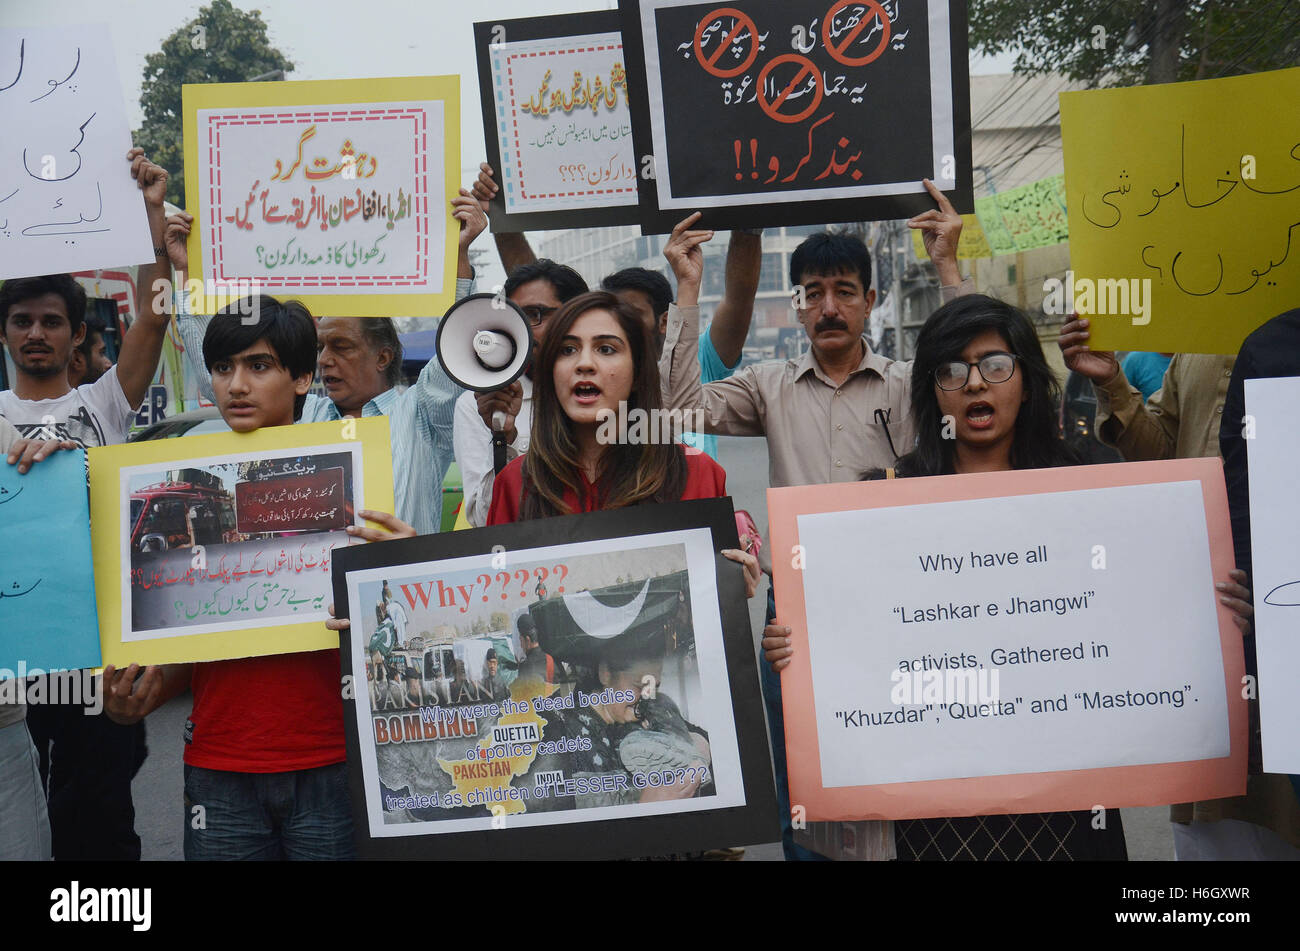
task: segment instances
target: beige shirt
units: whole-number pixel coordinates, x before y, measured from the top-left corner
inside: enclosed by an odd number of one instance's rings
[[[698,358],[699,308],[671,306],[664,348],[659,364],[666,408],[691,411],[703,410],[704,432],[720,435],[767,436],[771,487],[856,481],[869,469],[892,466],[896,458],[912,450],[915,435],[910,418],[911,361],[895,361],[873,353],[864,337],[862,358],[847,380],[837,386],[824,373],[811,351],[783,363],[762,363],[746,367],[726,379],[702,385]],[[969,278],[962,285],[942,287],[944,302],[975,291]],[[877,421],[876,409],[882,410],[888,426]]]
[[[1219,433],[1225,399],[1236,356],[1193,354],[1175,354],[1166,371],[1161,388],[1145,404],[1140,392],[1128,382],[1121,370],[1107,385],[1094,384],[1098,400],[1096,431],[1101,441],[1118,449],[1128,461],[1147,461],[1178,458],[1219,457]]]
[[[726,379],[702,385],[698,357],[699,316],[697,307],[679,308],[672,306],[660,369],[667,384],[665,398],[668,408],[690,412],[702,409],[703,431],[721,436],[767,436],[772,487],[857,481],[868,468],[892,465],[895,457],[889,448],[889,437],[900,455],[911,449],[914,437],[909,415],[911,363],[891,360],[873,353],[865,340],[862,359],[845,382],[837,386],[827,377],[810,352],[782,363],[773,362],[749,365]],[[874,415],[878,408],[888,413],[889,436]]]
[[[770,486],[774,487],[859,481],[869,469],[894,466],[895,459],[913,449],[915,433],[910,416],[911,361],[895,361],[873,353],[864,337],[861,362],[842,384],[836,385],[824,373],[811,351],[789,361],[749,365],[726,379],[702,385],[698,355],[699,307],[681,308],[670,306],[665,342],[659,365],[666,408],[691,412],[702,411],[703,432],[731,436],[766,436],[768,445]],[[944,302],[975,291],[972,279],[960,285],[942,287]],[[765,571],[770,572],[770,544],[764,546],[759,558]],[[878,422],[876,411],[881,410],[886,423]]]

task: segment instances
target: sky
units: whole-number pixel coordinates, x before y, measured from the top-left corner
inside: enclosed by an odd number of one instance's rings
[[[418,0],[235,0],[234,6],[245,11],[259,9],[271,43],[296,64],[289,80],[312,80],[455,74],[461,76],[462,177],[469,182],[485,152],[472,27],[474,20],[501,19],[616,8],[616,3],[578,0],[482,0],[478,3]],[[129,119],[135,128],[143,118],[138,102],[145,57],[158,49],[163,39],[191,20],[209,0],[43,0],[39,3],[0,0],[0,27],[44,26],[107,21]],[[1009,73],[1013,56],[972,59],[972,74]],[[220,41],[218,37],[208,36],[209,45]]]

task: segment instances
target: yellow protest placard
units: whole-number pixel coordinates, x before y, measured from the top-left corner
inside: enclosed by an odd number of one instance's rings
[[[958,245],[957,255],[958,259],[969,259],[991,257],[992,253],[980,222],[975,214],[962,215],[963,226]],[[912,234],[914,253],[918,260],[928,260],[929,256],[925,249],[921,231],[913,229]]]
[[[1294,306],[1300,298],[1300,109],[1300,68],[1196,82],[1060,94],[1072,272],[1046,289],[1045,309],[1067,314],[1071,306],[1091,319],[1094,349],[1236,353],[1246,335],[1266,320]]]
[[[338,636],[323,626],[332,597],[331,565],[334,548],[351,542],[345,526],[363,523],[356,513],[362,509],[393,511],[390,431],[385,418],[364,418],[108,446],[88,451],[94,571],[103,663],[118,666],[206,661],[338,647]]]
[[[314,314],[338,316],[441,316],[454,301],[458,226],[447,204],[459,191],[459,78],[449,77],[189,85],[183,87],[185,178],[188,209],[194,216],[189,245],[191,307],[210,314],[253,291],[302,300]]]

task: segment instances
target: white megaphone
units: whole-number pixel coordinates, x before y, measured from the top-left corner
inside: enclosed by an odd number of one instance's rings
[[[465,298],[453,305],[440,322],[435,342],[436,356],[448,376],[462,387],[479,392],[488,392],[503,389],[523,375],[531,360],[533,344],[531,329],[525,314],[512,302],[492,294],[476,294]],[[498,473],[505,463],[504,413],[496,412],[493,418],[494,467]]]

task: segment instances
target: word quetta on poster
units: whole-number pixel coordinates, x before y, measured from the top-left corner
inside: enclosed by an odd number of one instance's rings
[[[154,257],[143,199],[132,177],[126,156],[132,144],[112,45],[106,42],[107,25],[81,25],[52,28],[0,28],[0,116],[5,130],[0,153],[0,279],[151,262]]]
[[[501,189],[490,210],[495,227],[518,231],[570,227],[593,227],[637,222],[637,174],[625,64],[618,13],[611,11],[480,22],[474,24],[487,155]]]
[[[946,0],[906,3],[896,0],[742,0],[729,4],[679,0],[620,0],[637,157],[640,161],[639,197],[643,233],[665,232],[694,210],[707,209],[701,227],[727,228],[909,217],[934,207],[921,179],[931,179],[952,198],[959,212],[973,212],[965,4]]]
[[[778,619],[793,629],[797,656],[783,673],[792,801],[806,804],[809,819],[909,818],[1137,806],[1239,795],[1245,786],[1245,710],[1241,637],[1213,586],[1233,568],[1222,471],[1216,460],[1197,460],[895,480],[769,491],[775,549],[806,552],[802,571],[776,562]],[[852,562],[832,556],[863,538],[873,539]]]
[[[186,191],[195,207],[188,253],[202,287],[191,299],[196,312],[211,312],[256,290],[301,299],[313,312],[373,316],[439,316],[453,303],[458,227],[447,203],[459,190],[459,79],[455,76],[367,80],[184,85]]]
[[[345,526],[362,524],[360,509],[392,511],[389,433],[384,419],[367,419],[263,429],[251,434],[222,434],[100,448],[90,452],[91,506],[104,663],[176,663],[293,652],[337,646],[337,636],[324,628],[331,591],[331,564],[339,549],[352,543]]]
[[[518,837],[508,854],[554,858],[652,854],[766,833],[773,817],[761,731],[760,702],[746,629],[740,578],[717,553],[731,507],[724,501],[663,507],[653,514],[633,509],[422,538],[349,552],[334,564],[337,603],[347,603],[352,632],[343,663],[352,685],[346,716],[358,820],[373,855],[486,854],[480,832],[496,831]],[[597,843],[585,824],[602,823]]]
[[[0,681],[43,671],[97,667],[101,661],[90,550],[89,512],[85,488],[85,450],[57,451],[26,474],[19,475],[16,465],[0,464],[0,519],[6,540],[0,548]]]
[[[1249,494],[1252,561],[1262,746],[1264,771],[1272,773],[1300,773],[1300,700],[1285,674],[1300,665],[1300,646],[1295,635],[1300,626],[1300,558],[1297,554],[1296,531],[1300,523],[1300,505],[1297,501],[1294,480],[1300,458],[1300,427],[1296,424],[1295,409],[1300,399],[1300,377],[1245,380],[1246,421],[1251,437],[1246,440],[1250,473]]]
[[[1057,312],[1088,316],[1094,349],[1235,354],[1247,335],[1266,320],[1293,306],[1300,295],[1300,164],[1300,114],[1277,104],[1300,100],[1300,67],[1203,81],[1061,93],[1060,108],[1068,203],[1071,268]]]

